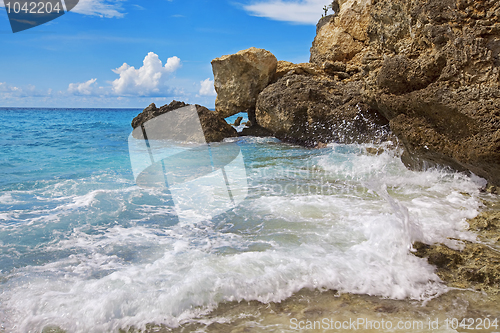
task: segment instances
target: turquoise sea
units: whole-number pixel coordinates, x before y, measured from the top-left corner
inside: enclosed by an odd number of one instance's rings
[[[130,121],[142,110],[136,109],[66,109],[0,108],[0,247],[0,332],[40,332],[46,327],[56,326],[68,332],[112,332],[132,326],[140,328],[152,323],[175,327],[206,315],[225,302],[242,301],[279,302],[306,288],[420,301],[445,293],[447,289],[427,261],[411,254],[413,241],[440,242],[459,249],[463,240],[476,240],[476,235],[468,231],[466,219],[476,216],[481,208],[480,189],[485,180],[446,170],[408,171],[401,162],[396,143],[353,145],[332,144],[320,149],[308,149],[284,143],[272,138],[241,137],[227,140],[239,146],[243,155],[249,195],[235,207],[219,215],[193,220],[178,218],[171,192],[160,189],[147,189],[136,186],[129,153]]]

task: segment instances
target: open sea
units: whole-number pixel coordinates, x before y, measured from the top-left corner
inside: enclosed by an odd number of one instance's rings
[[[485,180],[445,170],[409,171],[402,164],[396,144],[332,145],[319,149],[308,149],[284,143],[272,138],[241,137],[228,140],[239,147],[243,157],[248,186],[246,198],[228,211],[201,219],[178,218],[171,192],[163,189],[145,189],[136,185],[129,152],[130,122],[142,109],[66,109],[0,108],[0,239],[0,332],[39,332],[48,327],[58,327],[68,332],[113,332],[130,327],[144,328],[151,323],[173,328],[203,317],[210,321],[210,314],[223,304],[235,301],[281,302],[303,290],[334,290],[340,293],[365,294],[390,299],[429,300],[448,291],[427,261],[412,255],[411,242],[444,243],[453,248],[461,248],[463,240],[475,241],[476,235],[468,231],[466,219],[475,217],[481,208],[480,189]]]

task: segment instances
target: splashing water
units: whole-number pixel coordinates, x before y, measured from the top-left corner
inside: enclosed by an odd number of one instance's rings
[[[313,150],[284,144],[274,139],[244,138],[232,139],[238,144],[245,159],[249,190],[249,196],[234,209],[213,218],[194,223],[177,218],[170,192],[156,189],[142,189],[135,185],[127,153],[128,123],[138,110],[107,111],[11,110],[19,120],[18,127],[11,124],[1,142],[1,168],[6,175],[0,193],[0,321],[7,332],[41,331],[45,326],[54,325],[70,332],[99,332],[134,326],[140,328],[151,322],[173,327],[216,308],[221,302],[237,300],[280,301],[305,288],[374,295],[397,299],[427,299],[447,291],[427,261],[411,255],[411,244],[417,240],[429,243],[441,242],[456,248],[461,246],[460,240],[475,240],[475,235],[467,231],[466,219],[474,217],[480,208],[479,183],[460,174],[442,170],[415,172],[405,169],[395,152],[388,149],[376,156],[366,152],[374,145],[330,145],[326,148]],[[22,126],[25,132],[23,143],[17,133]],[[4,110],[0,118],[13,117]]]

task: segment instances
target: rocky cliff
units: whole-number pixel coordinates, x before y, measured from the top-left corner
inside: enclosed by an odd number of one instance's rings
[[[424,162],[450,166],[459,170],[468,169],[496,184],[500,184],[500,119],[499,98],[500,4],[496,1],[472,1],[429,0],[425,1],[379,1],[366,5],[370,13],[370,20],[366,27],[370,38],[365,49],[355,57],[363,59],[367,53],[378,59],[368,63],[363,69],[365,73],[365,100],[388,119],[394,133],[400,138],[406,149],[405,162],[415,168],[421,167]]]
[[[275,73],[268,85],[259,92],[255,102],[257,123],[282,139],[308,145],[318,142],[361,142],[369,140],[384,140],[387,125],[405,147],[403,161],[410,167],[416,169],[431,165],[446,165],[458,170],[468,170],[487,179],[493,184],[500,185],[500,90],[499,86],[500,56],[500,1],[490,0],[343,0],[338,13],[324,18],[317,24],[317,33],[312,45],[310,63],[296,65],[279,62]],[[240,83],[232,80],[233,88]],[[216,78],[216,88],[222,82]]]

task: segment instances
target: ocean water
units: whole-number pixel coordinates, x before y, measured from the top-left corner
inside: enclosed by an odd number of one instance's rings
[[[331,145],[321,149],[309,149],[282,143],[276,139],[244,137],[227,140],[239,146],[243,155],[248,184],[248,194],[245,200],[226,212],[216,216],[194,221],[178,218],[171,193],[163,189],[145,189],[136,185],[129,154],[130,121],[142,110],[124,109],[4,109],[0,110],[0,233],[0,332],[41,332],[44,327],[57,326],[68,332],[112,332],[132,326],[140,328],[152,323],[175,327],[212,311],[224,302],[239,301],[281,302],[304,288],[370,295],[393,299],[427,300],[449,291],[426,261],[411,254],[413,241],[440,242],[459,249],[463,240],[475,241],[476,236],[467,230],[466,219],[476,216],[481,208],[480,189],[485,180],[445,170],[408,171],[401,162],[398,150],[388,143],[381,145]]]

